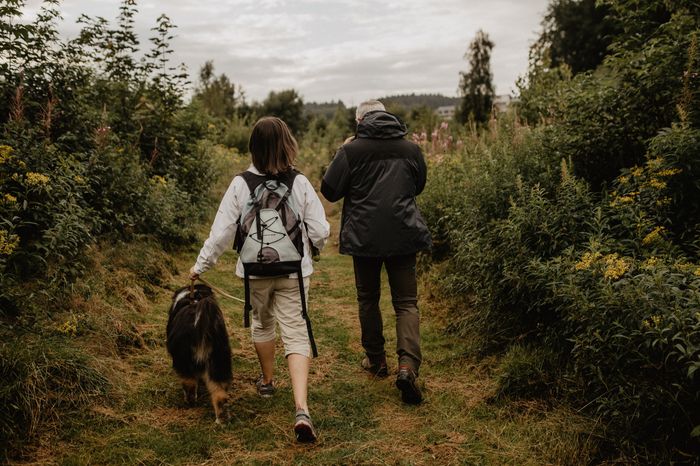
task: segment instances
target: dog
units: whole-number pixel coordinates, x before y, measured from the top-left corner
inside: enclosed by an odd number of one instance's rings
[[[174,292],[166,330],[167,338],[167,349],[172,359],[173,368],[181,380],[186,404],[191,405],[196,401],[198,382],[203,381],[210,395],[216,418],[216,423],[220,425],[225,415],[224,410],[228,396],[227,392],[232,382],[231,351],[225,321],[211,289],[207,286],[198,284],[192,289],[184,287]]]

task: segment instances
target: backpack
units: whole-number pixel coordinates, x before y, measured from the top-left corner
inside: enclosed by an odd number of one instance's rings
[[[276,277],[296,273],[298,277],[302,308],[301,312],[306,324],[313,356],[317,357],[317,350],[307,310],[301,264],[304,253],[303,234],[302,230],[304,226],[297,201],[292,195],[292,187],[298,171],[291,169],[276,176],[266,175],[257,175],[248,171],[238,174],[245,180],[250,192],[250,196],[238,219],[234,246],[238,252],[244,271],[245,304],[244,309],[244,327],[250,327],[250,276]]]

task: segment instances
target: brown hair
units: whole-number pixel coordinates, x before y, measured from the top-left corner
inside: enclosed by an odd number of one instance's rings
[[[276,117],[263,117],[256,122],[252,130],[248,145],[253,164],[257,170],[264,174],[275,175],[282,173],[291,168],[297,155],[298,147],[297,142],[284,121]]]

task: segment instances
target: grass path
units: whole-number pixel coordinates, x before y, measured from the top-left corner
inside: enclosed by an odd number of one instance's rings
[[[337,253],[337,225],[333,225],[333,237],[316,266],[310,293],[310,311],[320,355],[311,365],[309,405],[320,436],[316,445],[296,445],[292,431],[293,403],[284,359],[278,355],[276,379],[279,389],[272,399],[259,399],[252,383],[260,372],[248,330],[242,327],[242,305],[220,297],[233,347],[234,380],[229,405],[230,421],[217,427],[207,394],[202,393],[195,407],[186,408],[163,342],[171,291],[187,282],[186,273],[198,253],[199,244],[173,257],[179,272],[158,293],[149,311],[139,317],[138,329],[152,344],[122,356],[122,382],[117,394],[106,403],[76,417],[53,443],[41,447],[41,463],[68,464],[516,464],[571,464],[583,461],[577,457],[585,441],[566,410],[547,408],[536,402],[489,403],[496,384],[487,363],[475,363],[465,356],[467,342],[445,335],[445,305],[424,299],[429,295],[423,282],[421,294],[422,330],[424,362],[420,378],[426,402],[416,407],[402,405],[392,377],[376,381],[358,366],[362,357],[351,259]],[[226,252],[215,269],[205,274],[207,281],[242,297],[242,283],[234,277],[235,254]],[[395,323],[385,276],[382,300],[388,356],[395,354]],[[337,224],[337,207],[327,206],[333,223]],[[392,357],[389,370],[396,371],[396,360]]]
[[[194,408],[185,408],[177,379],[172,372],[163,344],[127,356],[129,391],[113,406],[90,413],[66,435],[55,459],[62,464],[108,463],[113,464],[189,464],[282,463],[313,464],[540,464],[560,461],[571,447],[561,442],[567,425],[564,413],[547,412],[532,404],[500,406],[486,402],[495,384],[485,369],[469,363],[463,356],[463,342],[443,336],[440,310],[422,301],[424,364],[421,375],[426,401],[416,408],[401,404],[393,379],[374,380],[358,367],[362,354],[359,338],[351,260],[334,252],[332,245],[317,265],[311,289],[311,313],[321,356],[313,362],[310,378],[310,407],[321,437],[313,446],[296,445],[292,434],[293,404],[284,359],[278,356],[277,370],[278,393],[271,399],[260,399],[252,386],[259,370],[248,331],[242,327],[242,305],[220,298],[234,349],[234,379],[229,406],[231,420],[223,427],[215,426],[212,410],[204,393]],[[242,285],[233,277],[234,257],[230,253],[205,277],[216,285],[242,296]],[[141,326],[164,329],[170,296],[164,290]],[[382,296],[388,354],[395,348],[394,321],[387,289]],[[173,287],[185,282],[185,272],[197,251],[193,249],[175,258],[182,273],[173,279]]]

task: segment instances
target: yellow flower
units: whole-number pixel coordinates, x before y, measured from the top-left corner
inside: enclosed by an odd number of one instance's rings
[[[78,331],[78,319],[73,315],[60,325],[57,326],[57,331],[63,334],[68,335],[75,336]]]
[[[155,184],[158,184],[162,186],[166,186],[167,185],[167,181],[164,177],[157,175],[156,175],[151,178],[151,182]]]
[[[675,264],[675,268],[680,271],[685,273],[694,272],[696,268],[696,266],[690,263],[686,262],[680,262]]]
[[[1,165],[9,161],[12,157],[13,148],[9,146],[5,145],[0,145],[0,165]]]
[[[700,277],[700,267],[699,267],[695,269],[694,274],[696,276]]]
[[[615,197],[610,203],[610,207],[615,207],[620,205],[629,204],[633,203],[635,199],[634,198],[634,192],[629,194],[618,197]]]
[[[11,234],[5,230],[0,230],[0,255],[4,255],[8,256],[12,254],[19,245],[19,238],[17,235]]]
[[[657,157],[658,158],[651,159],[647,161],[647,166],[653,169],[657,169],[662,165],[664,161],[663,158]]]
[[[634,167],[630,172],[631,175],[635,177],[639,177],[643,175],[643,169],[640,167]]]
[[[653,188],[659,190],[665,189],[667,185],[666,182],[659,180],[655,178],[653,178],[649,181],[649,185]]]
[[[79,184],[85,184],[85,180],[82,176],[78,175],[77,174],[74,178],[75,182]]]
[[[623,276],[629,268],[629,263],[623,258],[619,258],[618,254],[614,253],[606,256],[604,258],[605,265],[606,267],[603,274],[605,278],[616,280]]]
[[[575,264],[575,270],[588,270],[596,261],[602,257],[601,253],[597,252],[586,252],[582,257],[580,261]]]
[[[663,197],[665,198],[658,199],[655,203],[657,206],[662,207],[667,206],[671,204],[672,200],[670,197]]]
[[[652,231],[643,238],[642,243],[644,245],[649,245],[657,242],[663,239],[662,233],[665,233],[665,228],[661,226],[655,227]]]
[[[659,261],[657,257],[653,256],[645,261],[641,267],[645,270],[651,270],[657,266]]]
[[[654,315],[644,320],[643,319],[643,324],[644,328],[649,329],[653,327],[657,328],[661,325],[662,319],[660,315]]]
[[[26,184],[31,187],[41,187],[45,186],[49,183],[50,179],[48,176],[39,173],[31,172],[26,173]]]
[[[17,202],[17,198],[14,196],[10,194],[5,194],[3,198],[3,202],[6,204],[11,205],[16,203]]]
[[[623,175],[618,178],[618,180],[620,183],[621,184],[627,184],[629,181],[629,176]]]
[[[667,169],[661,170],[656,173],[656,176],[661,177],[670,177],[681,173],[683,169],[677,168],[673,168],[671,169]]]

